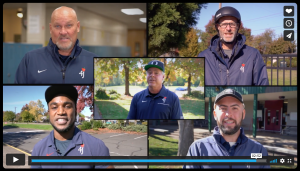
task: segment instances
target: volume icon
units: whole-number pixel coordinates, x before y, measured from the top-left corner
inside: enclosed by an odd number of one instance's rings
[[[275,160],[271,160],[270,163],[277,163],[277,159],[273,159]]]
[[[286,37],[290,39],[292,35],[292,31],[291,33],[286,36]]]

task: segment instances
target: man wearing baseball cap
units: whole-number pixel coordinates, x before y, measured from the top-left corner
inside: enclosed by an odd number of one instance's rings
[[[165,71],[163,62],[157,60],[153,60],[146,65],[145,68],[147,76],[148,88],[134,95],[133,100],[132,98],[130,109],[128,114],[127,119],[183,119],[183,116],[178,96],[174,93],[165,88],[165,87],[162,83],[165,77],[164,72]]]
[[[267,150],[259,143],[246,137],[243,129],[241,126],[246,114],[245,107],[241,94],[233,89],[225,89],[216,96],[214,104],[214,110],[213,112],[217,125],[214,129],[213,135],[196,141],[192,143],[188,151],[187,156],[241,156],[250,157],[252,153],[262,153],[262,156],[268,156]],[[231,168],[235,169],[240,168],[270,168],[270,165],[184,165],[183,168]]]
[[[76,106],[78,95],[77,91],[75,87],[71,85],[56,85],[48,87],[45,93],[45,98],[47,103],[50,123],[54,129],[50,133],[47,137],[44,138],[35,145],[32,152],[32,156],[109,156],[109,150],[106,146],[103,141],[92,136],[78,129],[75,125],[75,119],[77,114],[76,110]],[[113,166],[103,165],[31,165],[31,168],[80,168],[84,169],[99,168],[113,168]]]

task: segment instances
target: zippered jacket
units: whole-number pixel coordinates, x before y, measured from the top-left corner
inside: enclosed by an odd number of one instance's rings
[[[233,49],[233,54],[230,58],[228,64],[225,62],[223,53],[219,46],[220,42],[220,38],[217,34],[212,38],[210,47],[199,54],[198,57],[205,57],[205,85],[269,85],[269,82],[267,73],[266,66],[260,53],[258,50],[245,44],[246,40],[245,36],[241,34],[238,34],[236,44]]]
[[[74,56],[69,57],[65,67],[59,57],[55,52],[56,45],[52,42],[51,37],[48,46],[37,49],[29,52],[25,54],[25,57],[21,61],[17,70],[15,77],[15,83],[18,84],[93,84],[93,57],[96,57],[97,55],[83,49],[79,46],[79,41],[77,40],[74,46],[75,50]]]
[[[215,137],[217,136],[221,136],[218,125],[214,129],[213,135],[202,139],[197,140],[190,145],[187,156],[230,156],[230,154],[226,148],[219,142],[217,141]],[[253,153],[262,153],[262,156],[268,156],[268,153],[266,149],[258,142],[252,140],[245,136],[243,128],[240,128],[241,134],[242,143],[236,147],[234,152],[234,156],[245,156],[250,157],[252,152]],[[240,168],[270,168],[270,166],[268,165],[248,165],[244,164],[246,165],[184,165],[183,167],[184,169],[189,168],[235,168],[233,169]]]

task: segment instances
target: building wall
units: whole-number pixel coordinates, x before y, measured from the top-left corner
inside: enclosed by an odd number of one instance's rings
[[[131,48],[131,56],[134,57],[142,57],[146,55],[146,30],[135,30],[132,29],[128,30],[128,33],[127,46],[130,46]],[[137,43],[139,47],[137,49],[136,45]]]
[[[78,7],[72,7],[76,12],[78,19],[80,22],[80,31],[77,35],[81,45],[104,46],[127,46],[127,26],[122,23],[105,17],[94,13],[84,9],[77,6]],[[51,13],[57,8],[49,7],[46,10],[46,21],[47,25],[46,30],[46,42],[47,44],[51,36],[50,33],[49,23],[51,22]]]
[[[287,114],[290,114],[292,112],[297,112],[297,99],[288,99]],[[286,124],[290,126],[297,126],[297,120],[290,120],[290,116],[286,116]]]
[[[18,17],[17,16],[17,9],[3,9],[3,31],[5,34],[4,39],[6,43],[14,42],[14,35],[17,34],[21,34],[22,32],[22,19]]]

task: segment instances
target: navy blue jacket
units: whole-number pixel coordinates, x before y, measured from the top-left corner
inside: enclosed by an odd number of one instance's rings
[[[258,50],[245,44],[246,40],[245,36],[241,34],[238,34],[236,44],[233,49],[233,55],[230,59],[228,64],[228,66],[223,57],[225,56],[219,45],[220,43],[219,36],[217,35],[212,38],[210,47],[199,54],[198,57],[205,57],[205,85],[269,85],[267,72],[265,64],[261,55]]]
[[[68,147],[64,156],[110,156],[109,154],[109,150],[106,146],[103,141],[92,136],[80,130],[76,127],[75,128],[74,135],[71,142]],[[54,141],[54,131],[51,131],[49,135],[48,136],[44,138],[35,145],[32,152],[32,156],[61,156],[61,155],[57,153]],[[85,168],[89,169],[94,168],[106,168],[109,166],[107,165],[31,165],[31,168]]]
[[[131,102],[130,110],[127,119],[184,119],[183,116],[178,96],[173,92],[172,92],[167,89],[162,84],[162,88],[158,94],[154,97],[152,97],[149,93],[149,92],[148,88],[142,91],[135,94]]]
[[[230,156],[230,154],[228,150],[217,140],[219,138],[216,136],[221,136],[220,131],[219,133],[219,128],[218,126],[214,128],[214,130],[213,135],[202,139],[200,139],[192,143],[188,151],[187,157],[188,156]],[[235,149],[233,156],[247,156],[247,157],[251,156],[251,153],[262,153],[262,156],[268,156],[268,153],[266,149],[259,143],[250,139],[244,135],[244,131],[241,127],[240,132],[241,142]],[[230,165],[232,166],[226,165],[184,165],[183,167],[184,169],[189,168],[199,168],[197,169],[204,168],[235,168],[233,169],[240,168],[270,168],[270,166],[268,165]]]
[[[25,54],[25,57],[21,61],[17,70],[15,78],[15,83],[18,84],[93,84],[93,57],[96,57],[97,55],[83,49],[79,46],[79,41],[77,40],[74,46],[75,50],[74,56],[71,56],[67,65],[65,67],[64,65],[55,51],[57,50],[57,46],[53,43],[51,37],[48,46],[31,51]]]

